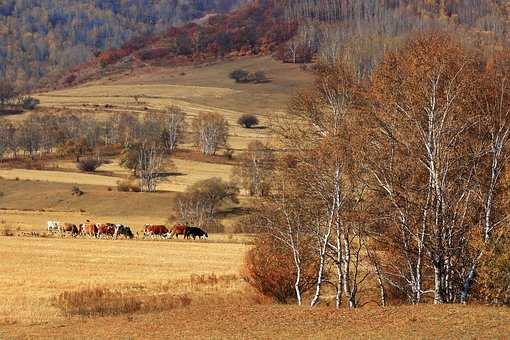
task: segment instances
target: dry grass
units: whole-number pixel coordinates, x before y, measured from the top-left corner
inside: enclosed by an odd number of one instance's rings
[[[179,296],[188,295],[191,300],[203,301],[204,297],[239,290],[243,284],[237,276],[246,246],[239,244],[168,242],[72,239],[0,237],[0,272],[5,273],[0,280],[0,324],[15,323],[21,324],[52,321],[60,319],[65,315],[99,314],[103,315],[127,312],[162,310],[162,304],[172,308],[180,306]],[[83,302],[83,310],[78,308]]]
[[[234,304],[215,303],[206,305],[194,305],[175,311],[147,314],[140,314],[89,319],[74,318],[55,323],[39,324],[23,327],[15,325],[6,326],[1,330],[6,337],[41,338],[93,338],[166,339],[170,338],[189,339],[328,339],[363,339],[367,338],[386,339],[506,339],[510,333],[510,309],[479,306],[436,306],[430,305],[383,308],[365,308],[355,311],[342,310],[336,311],[326,308],[310,309],[306,307],[300,308],[295,306]]]

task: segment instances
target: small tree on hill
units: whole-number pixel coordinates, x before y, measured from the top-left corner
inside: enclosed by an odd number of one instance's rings
[[[186,116],[185,112],[180,108],[176,106],[172,106],[167,109],[162,120],[163,126],[163,130],[162,141],[166,150],[169,152],[173,152],[177,148],[178,144],[182,143],[184,138],[184,134],[186,126],[185,120]]]
[[[176,204],[177,214],[180,220],[188,222],[201,227],[205,227],[216,224],[216,216],[218,209],[225,202],[238,203],[237,197],[239,190],[234,184],[225,182],[218,178],[212,178],[210,179],[198,182],[187,189],[186,192],[179,194],[176,199]]]
[[[257,116],[256,116],[252,114],[243,114],[238,120],[238,124],[244,127],[245,128],[251,128],[251,127],[259,124],[259,120],[258,120]]]
[[[199,116],[195,118],[192,124],[193,136],[195,145],[199,147],[202,153],[206,155],[214,155],[218,148],[227,146],[228,135],[228,123],[222,115],[215,113],[201,113]]]
[[[12,83],[4,79],[0,81],[0,102],[1,106],[3,106],[10,100],[16,97],[17,93],[15,88],[12,84]]]
[[[249,144],[247,149],[240,157],[240,161],[238,166],[233,169],[233,178],[240,183],[241,187],[249,192],[250,195],[263,196],[267,195],[270,189],[270,185],[274,160],[274,156],[272,150],[259,141],[254,141]]]

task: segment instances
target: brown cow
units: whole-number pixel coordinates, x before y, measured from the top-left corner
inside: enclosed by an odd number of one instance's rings
[[[146,224],[144,228],[144,237],[147,237],[160,236],[164,237],[168,235],[169,231],[164,225],[156,225]]]
[[[187,225],[179,224],[177,224],[172,227],[170,235],[170,238],[173,238],[173,236],[176,236],[177,239],[179,235],[183,235],[185,237],[187,233],[188,227]]]
[[[75,224],[67,223],[58,223],[58,229],[61,234],[64,234],[69,233],[74,236],[78,235],[79,234],[79,230],[77,226]]]
[[[87,223],[85,224],[81,224],[80,227],[81,234],[84,235],[88,236],[97,237],[98,231],[96,224],[91,223]]]
[[[110,236],[113,238],[114,234],[115,234],[116,228],[115,224],[107,223],[103,224],[96,224],[97,230],[97,237],[100,238],[103,236],[107,238]]]

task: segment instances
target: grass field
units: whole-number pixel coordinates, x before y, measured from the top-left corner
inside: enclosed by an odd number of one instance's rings
[[[51,299],[66,290],[71,291],[89,287],[97,287],[120,290],[126,293],[135,292],[154,295],[170,291],[177,293],[186,293],[191,289],[189,280],[192,275],[201,275],[230,276],[228,284],[233,290],[239,288],[240,283],[236,278],[246,246],[239,244],[192,242],[171,242],[74,239],[0,237],[0,271],[5,274],[0,279],[0,330],[5,324],[16,323],[22,324],[53,321],[63,318],[51,304]]]

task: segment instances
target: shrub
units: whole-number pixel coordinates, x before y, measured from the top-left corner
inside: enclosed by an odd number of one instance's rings
[[[245,70],[241,69],[236,69],[229,74],[230,78],[235,80],[236,82],[241,83],[248,82],[248,80],[249,72]]]
[[[130,190],[129,185],[129,181],[128,181],[122,180],[124,181],[118,181],[117,184],[117,190],[120,192],[129,192]]]
[[[101,161],[97,159],[83,159],[78,162],[77,163],[77,168],[82,171],[88,172],[92,172],[96,171],[96,169],[102,165]]]
[[[260,71],[256,71],[252,76],[254,82],[257,83],[265,83],[269,82],[269,80],[265,73],[266,72]]]
[[[98,288],[100,287],[75,291],[68,291],[62,293],[53,299],[52,305],[61,311],[64,316],[108,316],[126,314],[131,314],[137,312],[143,312],[148,313],[169,310],[190,305],[192,300],[188,295],[184,294],[179,295],[165,294],[142,296],[134,295],[131,293],[124,293],[120,291],[103,288]]]
[[[237,121],[239,125],[243,126],[245,128],[251,128],[251,127],[259,124],[259,121],[256,115],[250,114],[244,114],[239,117],[238,121]]]
[[[78,186],[73,186],[71,190],[72,194],[72,195],[81,196],[85,193],[82,191],[81,190]]]
[[[141,192],[141,190],[140,186],[136,181],[128,180],[117,181],[117,190],[120,192]]]
[[[294,262],[290,250],[272,237],[268,235],[261,234],[256,238],[255,245],[245,256],[244,266],[241,274],[243,279],[260,293],[265,296],[269,297],[280,303],[286,303],[295,298],[295,289],[294,287],[296,275]],[[302,260],[302,277],[300,287],[301,293],[305,293],[313,286],[315,279],[315,258],[311,252],[301,252]]]
[[[72,316],[76,315],[83,316],[98,316],[116,315],[128,313],[133,313],[140,310],[142,305],[142,300],[132,297],[123,295],[121,292],[108,290],[103,288],[96,288],[92,289],[87,289],[79,291],[70,291],[64,292],[55,298],[52,304],[62,312],[66,316]]]
[[[40,100],[30,96],[25,96],[20,98],[20,104],[24,110],[32,110],[36,108],[40,103]]]
[[[218,211],[221,205],[228,203],[239,203],[238,199],[239,189],[232,183],[225,182],[218,178],[211,178],[211,179],[200,181],[189,187],[185,192],[181,193],[176,196],[176,214],[179,220],[188,222],[199,227],[205,228],[210,232],[221,232],[225,229],[217,220]]]

